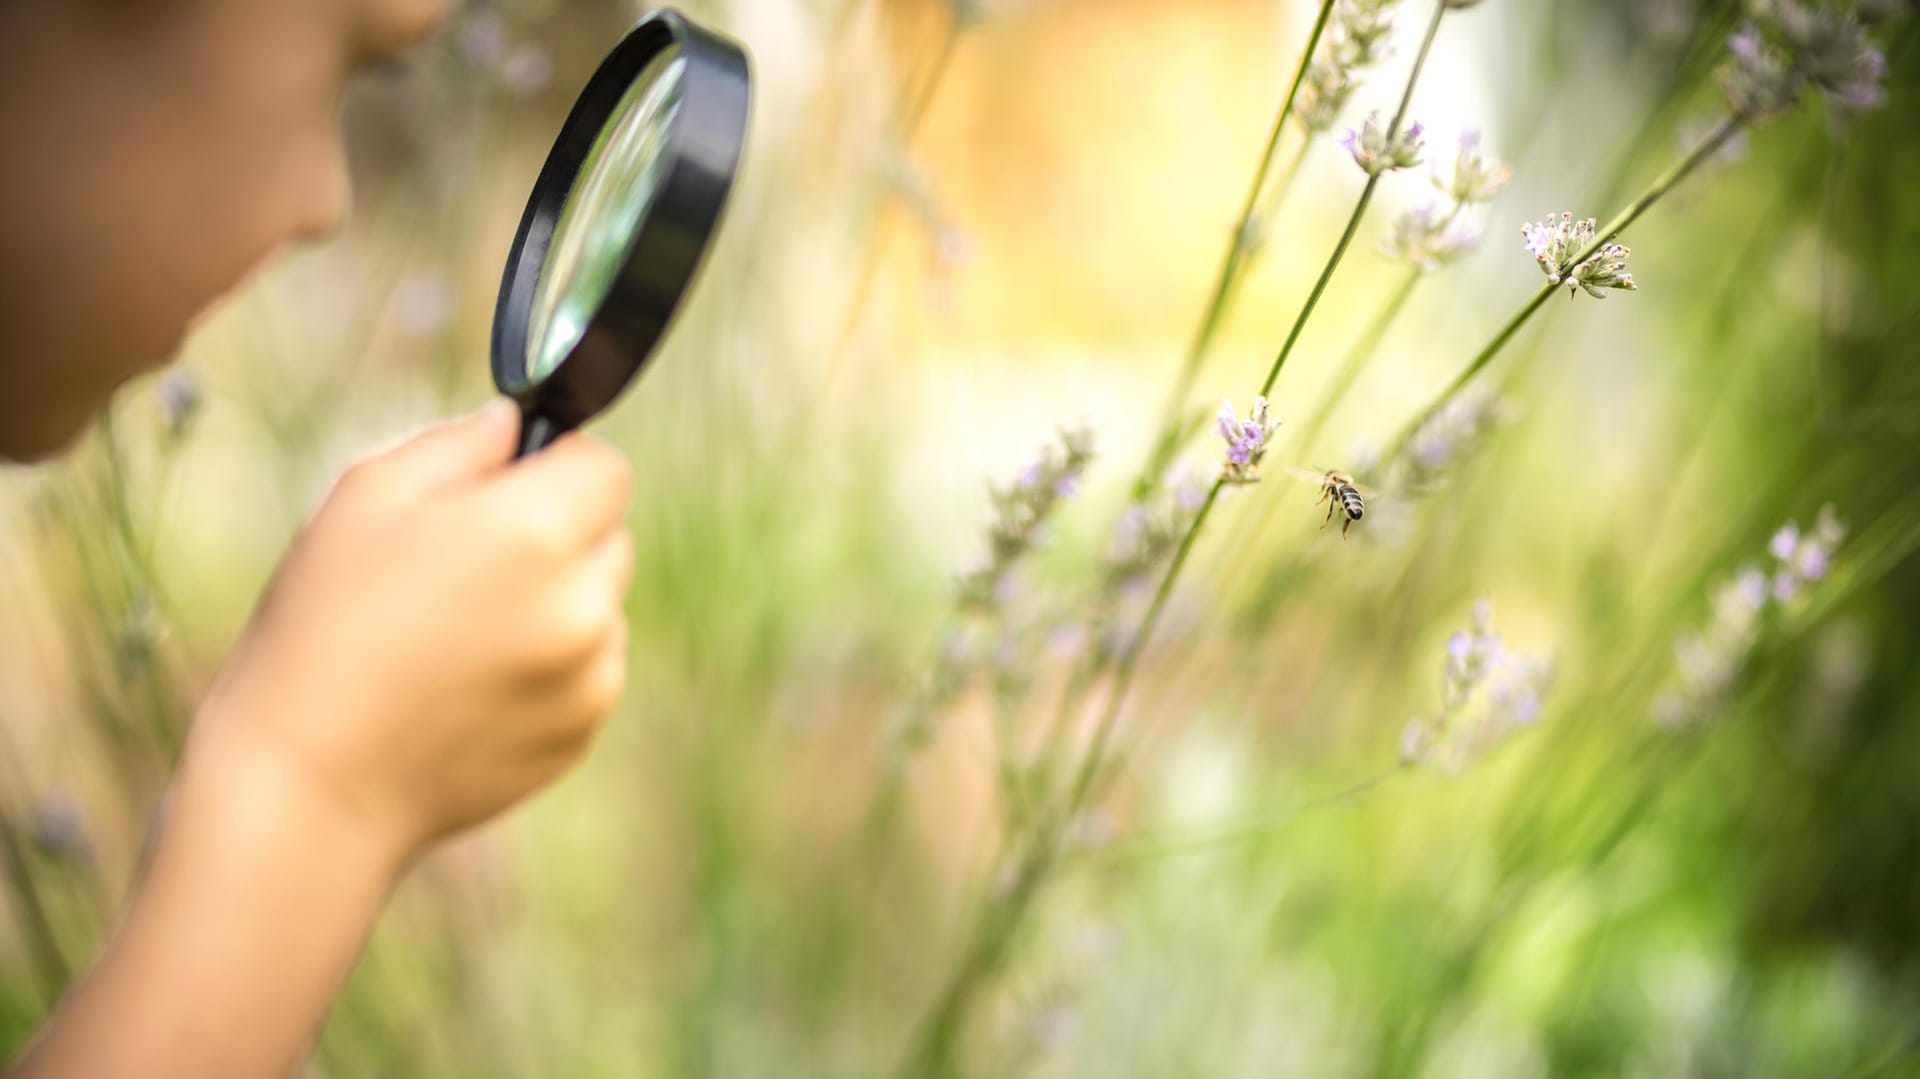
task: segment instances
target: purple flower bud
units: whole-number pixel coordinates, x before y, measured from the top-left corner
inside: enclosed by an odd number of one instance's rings
[[[1448,656],[1458,663],[1464,665],[1473,651],[1473,639],[1469,634],[1463,631],[1457,631],[1449,636],[1446,647]]]
[[[1830,554],[1822,545],[1810,543],[1803,548],[1795,562],[1795,567],[1801,576],[1810,581],[1819,581],[1825,577],[1830,567]]]
[[[1796,525],[1790,523],[1778,531],[1770,541],[1769,550],[1773,557],[1783,562],[1791,560],[1799,542],[1799,532]]]

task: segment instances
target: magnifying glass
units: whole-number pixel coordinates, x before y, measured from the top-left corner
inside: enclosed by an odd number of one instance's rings
[[[493,382],[522,407],[519,456],[533,453],[604,410],[644,366],[663,337],[713,239],[739,163],[746,133],[751,81],[745,51],[668,9],[643,18],[614,48],[592,76],[566,119],[534,186],[505,267],[493,328],[491,355]]]

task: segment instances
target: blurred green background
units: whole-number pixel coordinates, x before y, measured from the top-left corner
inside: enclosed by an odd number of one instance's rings
[[[1920,66],[1910,22],[1888,28],[1889,103],[1851,118],[1815,104],[1756,130],[1629,231],[1639,292],[1552,302],[1490,371],[1513,417],[1428,496],[1337,536],[1305,488],[1277,475],[1225,502],[1200,540],[1123,716],[1119,769],[963,1032],[967,1075],[1920,1075],[1920,572],[1916,572],[1920,414],[1920,141],[1912,124]],[[401,888],[312,1064],[317,1075],[872,1075],[895,1067],[955,963],[1009,819],[996,791],[995,754],[1039,736],[1077,649],[1069,613],[1091,587],[1314,14],[1302,0],[689,0],[684,11],[748,44],[758,78],[752,148],[719,245],[664,351],[596,432],[629,452],[638,472],[631,692],[587,764],[531,806],[437,853]],[[64,463],[0,474],[0,1056],[12,1055],[111,925],[193,706],[302,519],[355,454],[483,399],[491,301],[522,199],[573,92],[641,5],[503,0],[465,8],[436,48],[358,90],[347,117],[358,170],[355,225],[326,247],[285,257],[207,318],[175,371],[125,391],[109,424]],[[1485,211],[1486,248],[1421,285],[1305,465],[1355,468],[1540,285],[1519,226],[1561,209],[1606,218],[1717,116],[1711,65],[1734,5],[1714,0],[1490,0],[1447,21],[1412,107],[1437,158],[1470,126],[1516,168],[1514,185]],[[1017,708],[983,678],[934,707],[924,746],[901,744],[954,624],[954,579],[985,556],[989,481],[1008,482],[1063,423],[1087,418],[1102,455],[1008,600],[1042,629],[1019,650]],[[1310,154],[1198,386],[1201,402],[1250,398],[1364,179],[1330,143]],[[1824,503],[1851,525],[1829,577],[1768,616],[1737,676],[1700,723],[1671,731],[1651,718],[1722,586],[1790,519],[1808,529]],[[1399,766],[1403,726],[1439,708],[1446,640],[1485,596],[1509,651],[1551,657],[1556,675],[1537,724],[1454,766]],[[1375,251],[1392,213],[1431,196],[1422,170],[1391,177],[1274,395],[1279,416],[1300,425],[1402,271]],[[1342,124],[1395,101],[1427,5],[1406,0],[1395,55],[1360,88]],[[1199,473],[1218,467],[1217,441],[1185,455]]]

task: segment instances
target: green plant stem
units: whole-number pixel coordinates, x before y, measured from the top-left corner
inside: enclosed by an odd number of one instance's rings
[[[1070,814],[1086,795],[1124,703],[1139,658],[1191,550],[1225,483],[1217,479],[1197,515],[1190,525],[1136,633],[1116,667],[1113,691],[1098,726],[1087,758],[1073,786],[1069,803]],[[1259,390],[1259,396],[1268,396],[1358,230],[1382,174],[1371,174],[1335,247],[1274,360]],[[1448,9],[1444,0],[1437,0],[1398,106],[1386,133],[1390,142],[1399,131],[1440,25]]]
[[[1289,358],[1317,304],[1338,268],[1357,231],[1384,171],[1369,176],[1338,243],[1303,306],[1260,388],[1259,396],[1268,396]],[[1405,119],[1411,100],[1441,23],[1448,9],[1444,0],[1436,0],[1432,17],[1429,21],[1397,108],[1386,132],[1389,143],[1398,134]]]
[[[812,412],[815,417],[822,412],[828,391],[833,387],[863,323],[890,240],[885,200],[875,213],[874,232],[865,246],[861,265],[824,374],[818,400]],[[959,21],[953,21],[944,29],[927,74],[917,92],[912,96],[897,122],[899,144],[903,151],[911,148],[949,70],[964,31]]]
[[[1615,216],[1588,246],[1567,262],[1570,267],[1580,265],[1612,241],[1742,129],[1749,118],[1736,112],[1728,117],[1692,151],[1673,164],[1644,191]],[[1419,430],[1440,413],[1500,352],[1564,282],[1549,282],[1540,289],[1428,406],[1411,418],[1388,444],[1380,459],[1382,471],[1399,459]]]
[[[1309,453],[1324,430],[1326,424],[1356,383],[1365,363],[1377,348],[1402,312],[1425,274],[1417,266],[1407,271],[1373,320],[1367,331],[1350,347],[1326,392],[1324,399],[1295,443],[1300,453]]]
[[[1226,484],[1224,477],[1216,480],[1178,547],[1140,624],[1115,667],[1114,685],[1088,751],[1072,785],[1065,810],[1066,819],[1072,819],[1090,793],[1142,655],[1200,533]],[[1353,238],[1379,180],[1379,173],[1369,178],[1342,235],[1263,382],[1259,395],[1265,396],[1273,386]],[[1398,107],[1386,133],[1389,141],[1397,134],[1405,118],[1417,82],[1448,7],[1444,0],[1437,0]]]
[[[1283,103],[1275,117],[1272,130],[1258,164],[1226,254],[1221,263],[1207,307],[1168,395],[1152,453],[1135,488],[1150,487],[1174,456],[1180,443],[1181,414],[1239,283],[1249,257],[1252,222],[1263,214],[1261,201],[1295,101],[1334,6],[1334,0],[1323,0]],[[1283,174],[1275,195],[1267,201],[1264,214],[1272,215],[1304,161],[1310,136]]]
[[[1269,227],[1278,216],[1302,170],[1314,144],[1314,134],[1309,132],[1297,148],[1285,167],[1274,182],[1271,190],[1262,201],[1253,219],[1261,222],[1264,227]],[[1258,251],[1248,253],[1254,255]]]
[[[1135,845],[1093,858],[1100,864],[1128,864],[1209,851],[1260,841],[1276,835],[1303,815],[1346,803],[1364,796],[1409,771],[1409,765],[1396,764],[1391,767],[1329,794],[1307,800],[1275,816],[1270,816],[1204,835]]]
[[[901,1072],[902,1076],[934,1076],[950,1074],[952,1048],[975,992],[996,970],[1045,878],[1058,858],[1061,841],[1091,794],[1144,650],[1226,482],[1217,478],[1186,531],[1141,621],[1116,665],[1113,688],[1090,745],[1077,768],[1063,806],[1044,817],[1020,862],[1007,897],[985,915],[961,964],[915,1042]],[[1379,180],[1378,174],[1369,177],[1345,230],[1259,390],[1262,397],[1271,389],[1357,230]],[[1422,70],[1448,8],[1445,0],[1437,0],[1387,134],[1390,141],[1400,130]],[[1250,205],[1257,202],[1260,188],[1256,185]],[[1179,401],[1174,401],[1172,416],[1178,417]]]
[[[58,944],[52,921],[33,875],[25,844],[4,811],[0,809],[0,860],[15,900],[22,914],[22,934],[41,988],[42,1001],[50,1007],[58,999],[70,976],[69,968]]]

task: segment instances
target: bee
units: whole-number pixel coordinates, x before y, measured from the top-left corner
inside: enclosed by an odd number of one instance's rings
[[[1366,513],[1361,489],[1349,474],[1333,470],[1289,468],[1289,472],[1307,482],[1317,485],[1321,490],[1320,502],[1328,503],[1327,514],[1322,527],[1331,522],[1336,512],[1342,515],[1342,534],[1344,538],[1352,524],[1361,520]]]

